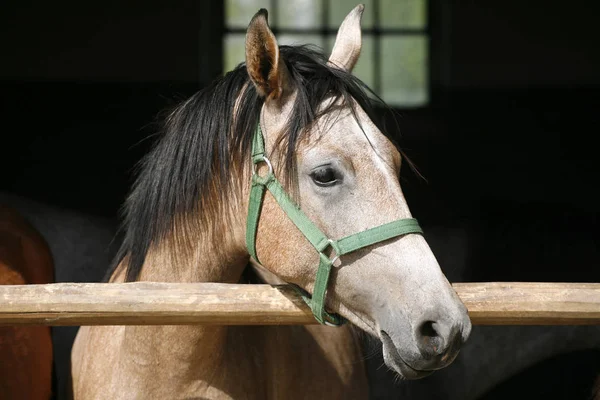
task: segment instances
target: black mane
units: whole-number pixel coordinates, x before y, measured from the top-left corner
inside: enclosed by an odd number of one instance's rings
[[[138,167],[136,180],[122,210],[124,239],[107,279],[119,263],[126,259],[126,281],[136,281],[152,243],[157,243],[171,232],[176,218],[194,212],[200,223],[207,220],[206,215],[218,215],[225,200],[232,190],[231,176],[240,172],[232,170],[250,160],[250,147],[264,99],[259,96],[247,73],[245,65],[241,63],[238,67],[177,106],[166,118],[162,134],[151,151],[142,159]],[[293,181],[296,165],[294,155],[296,145],[313,121],[333,110],[327,109],[317,112],[319,106],[326,98],[333,96],[344,100],[345,104],[352,104],[352,97],[374,122],[373,100],[380,101],[360,80],[348,73],[330,66],[322,53],[308,46],[281,46],[280,51],[297,91],[297,97],[286,129],[287,135],[281,144],[285,157],[285,177],[281,177],[285,183]],[[234,116],[234,105],[238,96],[237,108]]]

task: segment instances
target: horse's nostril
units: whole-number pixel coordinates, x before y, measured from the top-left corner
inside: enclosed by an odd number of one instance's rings
[[[440,335],[438,322],[428,320],[420,324],[417,330],[417,345],[422,354],[426,358],[432,358],[437,356],[445,351],[445,339]]]
[[[434,327],[435,323],[435,321],[426,321],[420,325],[419,331],[420,335],[425,338],[428,337],[433,337],[438,336],[438,334]]]

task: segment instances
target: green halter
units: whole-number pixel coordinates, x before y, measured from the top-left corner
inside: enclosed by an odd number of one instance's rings
[[[253,171],[247,221],[246,244],[251,257],[259,263],[256,251],[256,237],[262,204],[267,188],[282,209],[318,252],[320,260],[314,286],[312,297],[302,289],[294,285],[300,292],[304,300],[310,307],[317,321],[322,324],[338,326],[344,323],[344,318],[336,314],[330,314],[325,309],[325,299],[330,272],[333,264],[340,256],[377,243],[399,236],[411,233],[423,233],[416,219],[409,218],[401,219],[354,234],[338,240],[329,239],[300,209],[290,198],[279,181],[275,178],[272,165],[265,155],[263,135],[259,123],[253,139],[252,148]],[[258,175],[258,166],[262,162],[268,166],[268,173],[264,176]],[[331,258],[324,253],[329,247],[333,252],[335,257]]]

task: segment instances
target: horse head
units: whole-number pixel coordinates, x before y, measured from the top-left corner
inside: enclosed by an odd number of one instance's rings
[[[361,53],[361,17],[364,6],[360,5],[349,13],[341,25],[330,57],[316,66],[307,67],[315,57],[307,49],[303,53],[286,46],[279,46],[268,24],[268,13],[261,9],[249,24],[246,36],[246,70],[257,93],[264,101],[260,111],[258,135],[264,137],[264,157],[255,161],[256,175],[264,178],[271,175],[284,181],[293,203],[325,238],[344,238],[398,221],[411,221],[412,217],[398,180],[403,156],[372,120],[368,98],[361,83],[350,74]],[[320,262],[331,263],[325,306],[330,313],[336,313],[383,342],[385,364],[407,379],[420,378],[451,363],[470,334],[471,324],[466,309],[442,272],[424,237],[416,228],[339,255],[340,247],[324,245],[320,247],[290,217],[290,212],[276,199],[277,190],[269,190],[263,199],[256,231],[255,254],[262,266],[282,279],[312,294],[316,289]]]

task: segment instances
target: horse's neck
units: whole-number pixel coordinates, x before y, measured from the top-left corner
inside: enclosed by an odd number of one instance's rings
[[[224,240],[217,244],[222,247],[217,249],[212,240],[198,238],[198,244],[194,246],[185,244],[168,249],[153,249],[149,253],[140,274],[139,280],[144,281],[175,282],[211,282],[234,283],[239,281],[244,268],[248,261],[248,254],[242,249],[233,247]]]
[[[333,398],[348,398],[349,393],[358,398],[366,397],[365,375],[360,358],[360,346],[352,331],[347,327],[335,329],[319,326],[236,327],[214,326],[123,326],[81,327],[73,352],[76,391],[81,398],[171,398],[175,392],[182,398],[271,398],[318,397],[324,393],[332,393]],[[174,248],[168,245],[150,252],[141,274],[141,280],[165,281],[199,281],[238,282],[249,257],[243,249],[236,252],[232,244],[239,235],[236,230],[220,237],[223,253],[216,252],[208,240],[196,242],[198,250],[173,253],[165,250]],[[118,268],[112,282],[123,281],[123,268]],[[106,363],[97,363],[85,354],[96,354]],[[314,381],[325,382],[327,386],[322,388]],[[78,374],[85,376],[84,380],[79,379]]]
[[[149,393],[156,391],[153,385],[167,384],[186,387],[192,379],[198,381],[198,375],[203,376],[208,382],[212,373],[224,362],[228,328],[224,326],[129,326],[124,329],[120,348],[123,353],[119,361],[119,368],[124,376],[137,375],[144,386],[148,385]],[[248,260],[248,255],[242,246],[238,245],[240,232],[233,228],[219,240],[220,249],[216,249],[213,241],[204,236],[195,236],[187,243],[166,243],[151,250],[141,271],[139,281],[184,282],[219,282],[228,283],[239,282]],[[111,281],[118,282],[123,280],[123,268],[119,268]],[[161,371],[168,371],[156,379],[156,368],[160,365]]]

